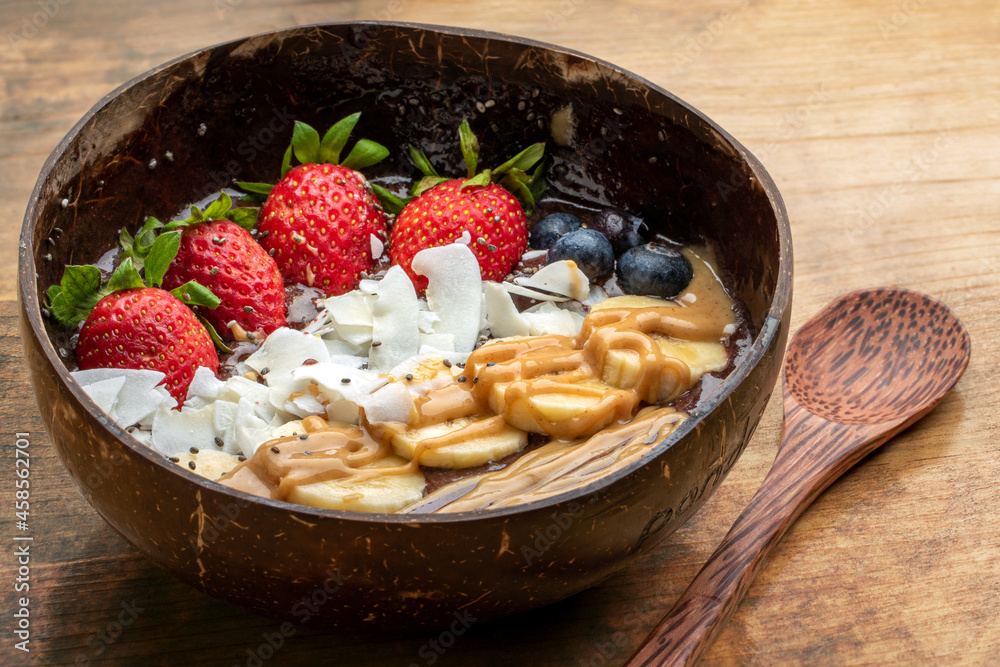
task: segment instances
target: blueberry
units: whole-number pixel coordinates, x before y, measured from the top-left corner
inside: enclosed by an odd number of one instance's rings
[[[548,249],[561,237],[580,228],[582,223],[578,217],[567,213],[554,213],[544,217],[533,226],[529,233],[529,247],[536,249]]]
[[[593,282],[600,282],[610,277],[614,271],[615,261],[613,250],[611,244],[602,234],[590,229],[578,229],[559,238],[548,251],[547,263],[563,260],[571,260],[575,262],[580,270]]]
[[[588,226],[604,235],[611,243],[617,257],[629,249],[645,242],[643,235],[648,232],[648,227],[641,219],[617,208],[605,208],[594,215]]]
[[[672,298],[681,293],[689,284],[693,277],[693,269],[688,259],[676,250],[664,245],[655,243],[648,243],[630,249],[619,258],[616,273],[619,285],[623,291],[629,294],[654,296],[664,298]]]

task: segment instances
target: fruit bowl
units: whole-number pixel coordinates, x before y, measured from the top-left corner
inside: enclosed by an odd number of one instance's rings
[[[486,32],[408,24],[369,22],[309,26],[269,33],[210,47],[155,68],[108,94],[73,128],[47,159],[26,211],[19,256],[20,321],[26,356],[39,407],[59,456],[89,503],[128,541],[169,573],[210,595],[265,615],[326,628],[367,625],[402,627],[446,626],[461,611],[480,621],[546,605],[592,586],[659,542],[687,520],[720,484],[745,447],[776,383],[789,324],[792,259],[788,218],[774,183],[752,155],[710,119],[659,87],[608,63],[563,48]],[[119,229],[150,214],[166,218],[237,180],[266,181],[282,158],[293,119],[322,125],[360,110],[364,134],[393,151],[374,176],[410,173],[405,146],[432,142],[457,156],[455,126],[469,118],[481,131],[484,164],[496,163],[507,147],[548,140],[550,197],[621,207],[641,215],[656,231],[680,240],[705,240],[714,247],[730,290],[743,305],[754,335],[732,371],[678,429],[637,461],[595,482],[542,501],[496,510],[447,514],[363,514],[303,507],[245,494],[203,479],[136,442],[103,413],[71,377],[65,361],[66,333],[43,315],[44,295],[67,264],[95,262],[116,245]]]

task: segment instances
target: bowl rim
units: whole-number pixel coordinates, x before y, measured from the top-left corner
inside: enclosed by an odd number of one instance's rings
[[[261,504],[271,509],[292,512],[319,520],[347,520],[373,524],[460,524],[485,518],[500,519],[519,514],[525,514],[585,498],[612,485],[646,466],[694,429],[729,396],[732,392],[756,367],[780,330],[780,323],[790,306],[792,290],[792,252],[790,223],[784,203],[773,180],[757,158],[721,126],[702,112],[656,83],[603,59],[569,48],[515,35],[461,27],[398,21],[357,20],[307,24],[252,34],[197,49],[150,68],[116,87],[101,98],[77,121],[47,157],[32,190],[22,223],[18,256],[18,298],[43,354],[56,371],[58,379],[89,413],[122,445],[157,465],[183,477],[200,489],[231,496],[241,501]],[[445,513],[374,513],[316,508],[258,496],[224,486],[167,461],[163,455],[136,440],[99,408],[71,375],[45,330],[36,283],[36,266],[34,258],[34,225],[44,187],[56,164],[82,129],[118,96],[149,78],[177,64],[223,47],[260,40],[335,27],[369,27],[381,30],[404,28],[428,31],[449,36],[501,41],[577,57],[609,69],[654,91],[695,115],[726,142],[747,165],[767,197],[775,216],[778,235],[779,260],[774,295],[763,323],[744,356],[706,402],[677,428],[633,462],[588,484],[535,501],[503,508]]]

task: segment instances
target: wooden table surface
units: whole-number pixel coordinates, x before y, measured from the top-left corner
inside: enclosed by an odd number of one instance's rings
[[[749,447],[724,484],[696,517],[653,552],[606,582],[563,603],[504,621],[474,625],[460,636],[297,632],[272,651],[277,624],[210,599],[165,575],[116,535],[85,502],[49,446],[26,375],[15,317],[16,242],[29,193],[45,157],[79,117],[107,91],[156,64],[211,43],[302,23],[371,18],[465,25],[533,37],[597,55],[661,84],[721,123],[761,159],[782,192],[792,220],[795,254],[793,329],[842,292],[881,284],[921,290],[949,304],[965,322],[973,339],[973,360],[956,390],[927,418],[876,453],[829,489],[783,539],[703,664],[1000,664],[1000,436],[997,403],[1000,288],[1000,5],[994,0],[805,1],[801,0],[716,0],[700,3],[594,0],[529,1],[383,0],[326,3],[304,0],[5,0],[0,6],[0,369],[4,511],[2,664],[393,665],[616,665],[626,658],[690,581],[759,484],[777,451],[781,404],[775,395]],[[31,462],[30,569],[30,654],[15,649],[14,433],[29,433]]]

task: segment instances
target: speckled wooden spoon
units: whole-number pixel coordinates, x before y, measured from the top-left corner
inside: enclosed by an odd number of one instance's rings
[[[778,454],[763,484],[696,578],[628,662],[627,666],[692,665],[716,637],[777,542],[814,499],[835,480],[872,451],[929,412],[957,382],[969,361],[970,339],[963,325],[946,306],[924,295],[906,290],[884,288],[851,293],[837,299],[800,329],[788,346],[784,371],[784,428]]]

